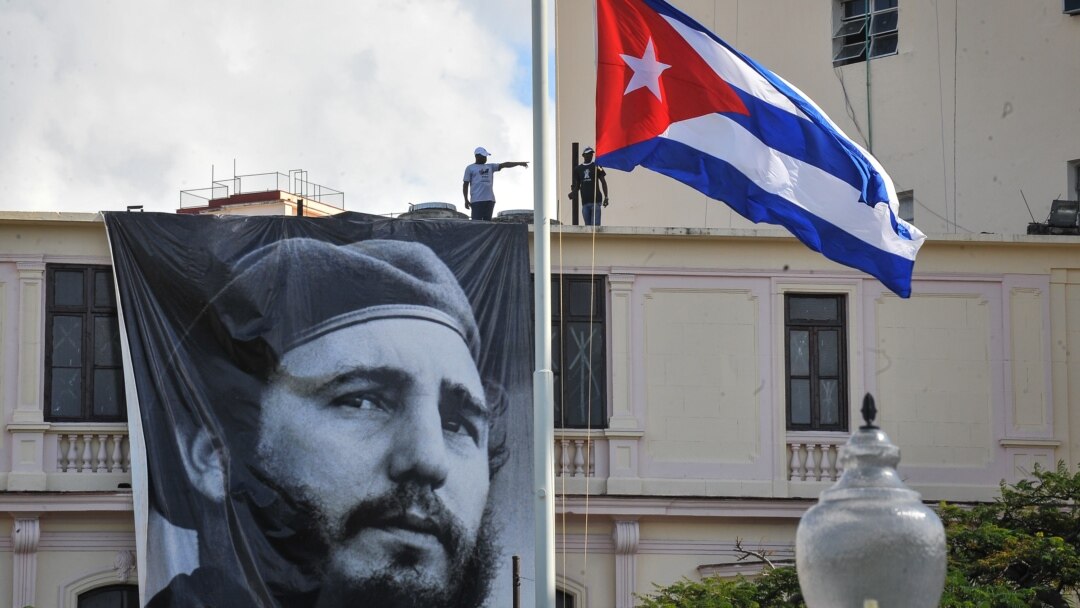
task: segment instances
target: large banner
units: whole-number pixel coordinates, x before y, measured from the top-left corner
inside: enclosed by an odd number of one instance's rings
[[[404,221],[348,213],[332,218],[183,216],[167,214],[107,213],[106,221],[121,305],[142,600],[146,606],[251,606],[506,607],[512,604],[511,556],[521,555],[523,572],[532,572],[531,287],[525,226],[455,221]]]

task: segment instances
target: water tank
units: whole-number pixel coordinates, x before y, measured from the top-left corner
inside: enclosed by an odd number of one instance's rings
[[[409,204],[409,211],[401,214],[398,218],[405,219],[469,219],[468,215],[458,212],[454,204],[442,202],[424,202],[424,203]]]

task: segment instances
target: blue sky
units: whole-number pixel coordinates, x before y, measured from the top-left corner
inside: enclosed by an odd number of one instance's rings
[[[66,3],[11,0],[0,5],[0,141],[0,177],[10,195],[0,202],[3,210],[96,211],[142,204],[147,210],[171,212],[179,206],[179,190],[210,187],[211,167],[218,178],[231,176],[235,159],[238,175],[305,168],[311,181],[344,191],[348,210],[376,213],[402,212],[411,203],[442,200],[460,205],[461,177],[476,145],[493,151],[492,161],[532,160],[530,0],[328,0],[320,3],[236,1],[102,0]],[[531,207],[532,168],[502,171],[495,182],[500,209]]]

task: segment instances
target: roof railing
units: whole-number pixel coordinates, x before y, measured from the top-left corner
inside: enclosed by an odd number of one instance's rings
[[[344,209],[344,192],[311,182],[307,178],[307,172],[302,170],[291,170],[288,175],[276,172],[242,175],[213,181],[210,188],[180,190],[180,208],[203,206],[208,206],[212,200],[225,199],[235,195],[274,191],[279,191],[313,200],[340,209]]]

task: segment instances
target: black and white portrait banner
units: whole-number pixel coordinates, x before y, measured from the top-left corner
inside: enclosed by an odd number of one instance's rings
[[[532,571],[531,287],[525,226],[448,220],[393,220],[349,213],[331,218],[260,217],[106,213],[106,222],[120,301],[141,593],[144,606],[347,606],[500,607],[512,605],[511,555],[521,555],[523,571]]]

